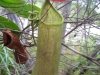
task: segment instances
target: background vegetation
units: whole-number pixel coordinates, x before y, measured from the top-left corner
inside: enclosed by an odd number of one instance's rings
[[[100,75],[100,38],[100,14],[100,1],[98,0],[66,0],[66,2],[62,3],[53,3],[52,1],[52,5],[62,14],[65,19],[64,23],[63,28],[62,44],[60,61],[59,68],[59,75]],[[30,23],[29,19],[27,15],[29,15],[28,11],[32,10],[30,9],[31,5],[28,6],[27,4],[32,4],[32,0],[27,0],[24,2],[20,2],[25,5],[24,6],[20,5],[18,6],[22,8],[19,8],[15,9],[17,5],[14,7],[13,5],[8,7],[9,2],[5,4],[6,3],[2,3],[6,0],[0,0],[0,30],[7,28],[10,28],[12,31],[17,30],[18,34],[20,32],[22,33],[22,37],[20,38],[22,42],[25,46],[29,54],[29,58],[28,62],[24,65],[19,64],[19,66],[15,61],[15,60],[13,56],[13,50],[3,46],[2,39],[2,33],[0,33],[0,56],[0,74],[3,75],[31,75],[31,72],[34,65],[35,61],[37,46],[37,45],[33,43],[33,41],[37,42],[37,36],[38,38],[37,31],[38,27],[37,25],[38,17],[34,24],[34,28],[33,30],[31,26],[30,28]],[[37,0],[33,2],[39,7],[41,8],[44,2],[44,0]],[[41,11],[40,10],[39,8],[35,8],[35,6],[33,10]],[[33,32],[34,30],[34,34]]]

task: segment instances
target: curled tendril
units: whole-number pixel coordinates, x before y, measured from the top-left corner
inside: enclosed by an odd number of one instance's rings
[[[34,12],[30,11],[29,10],[29,14],[30,14],[28,18],[30,21],[35,20],[39,17],[38,16],[39,12],[37,11],[32,11]]]

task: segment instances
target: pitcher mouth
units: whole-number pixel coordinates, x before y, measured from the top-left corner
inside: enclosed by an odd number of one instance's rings
[[[6,46],[10,44],[11,42],[11,35],[10,37],[9,32],[5,31],[3,31],[3,36],[4,46]]]

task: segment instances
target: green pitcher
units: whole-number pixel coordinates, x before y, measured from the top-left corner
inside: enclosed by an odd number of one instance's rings
[[[36,62],[34,67],[32,75],[58,75],[59,60],[60,56],[61,43],[62,37],[62,25],[64,21],[64,19],[52,5],[49,0],[45,0],[45,2],[41,10],[40,17],[40,21],[38,27],[38,40],[37,44],[38,42],[37,51]]]

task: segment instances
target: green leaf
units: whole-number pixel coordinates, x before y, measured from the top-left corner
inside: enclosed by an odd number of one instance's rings
[[[8,10],[13,12],[20,16],[25,17],[23,18],[28,18],[30,13],[28,12],[32,10],[32,5],[30,4],[28,4],[24,6],[19,8],[9,8]],[[40,12],[40,8],[38,6],[34,5],[33,6],[33,10],[36,11]],[[39,14],[38,13],[38,15],[39,15]]]
[[[0,29],[1,27],[0,32],[2,28],[8,28],[12,30],[20,30],[20,29],[15,23],[8,19],[4,17],[0,16]]]
[[[100,54],[97,54],[97,58],[100,58]]]
[[[25,0],[18,0],[20,1],[14,0],[0,0],[0,6],[8,8],[13,7],[20,7],[25,5],[26,4]]]
[[[32,5],[30,4],[26,4],[25,0],[17,0],[19,1],[15,0],[0,0],[0,6],[1,6],[7,9],[12,12],[16,13],[16,14],[25,18],[29,18],[28,17],[30,13],[28,12],[32,10]],[[40,8],[38,6],[34,5],[33,6],[33,10],[36,11],[40,12]],[[39,15],[38,13],[37,15]]]
[[[19,1],[15,0],[0,0],[8,3],[22,3],[26,1],[24,0],[17,0]]]

